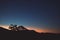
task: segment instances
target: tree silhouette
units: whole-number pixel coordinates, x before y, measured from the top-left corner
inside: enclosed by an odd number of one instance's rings
[[[17,25],[10,24],[9,29],[14,30],[12,31],[17,31]]]
[[[13,28],[14,31],[17,31],[17,25],[14,25]]]
[[[12,30],[14,25],[12,24],[10,24],[9,29],[11,29]]]
[[[11,29],[13,31],[18,31],[25,30],[29,30],[27,29],[23,26],[18,26],[17,28],[17,25],[10,24],[9,29]]]

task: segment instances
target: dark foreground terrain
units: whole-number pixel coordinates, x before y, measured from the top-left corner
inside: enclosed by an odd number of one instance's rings
[[[38,33],[32,30],[25,30],[17,31],[13,31],[9,30],[11,31],[1,28],[0,29],[0,40],[60,40],[60,34],[47,33]]]

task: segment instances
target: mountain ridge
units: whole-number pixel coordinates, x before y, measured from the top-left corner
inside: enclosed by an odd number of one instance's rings
[[[48,33],[38,33],[33,30],[27,30],[15,31],[5,29],[0,27],[0,39],[4,40],[2,39],[9,40],[7,39],[14,40],[60,40],[60,34]]]

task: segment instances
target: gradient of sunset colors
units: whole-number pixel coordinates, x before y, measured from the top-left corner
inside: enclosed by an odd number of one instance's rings
[[[4,25],[8,25],[9,27],[9,24],[13,24],[22,25],[25,27],[26,27],[31,30],[31,29],[36,31],[39,32],[47,32],[56,33],[60,33],[59,29],[60,31],[60,14],[59,16],[60,10],[59,12],[60,8],[59,6],[60,4],[59,5],[60,2],[56,0],[0,0],[0,25],[3,25],[5,29],[6,28],[8,28]]]
[[[58,33],[56,30],[52,29],[44,29],[31,26],[29,27],[25,26],[25,28],[27,28],[29,30],[33,30],[40,33]],[[9,27],[9,25],[0,25],[0,27],[10,30]]]

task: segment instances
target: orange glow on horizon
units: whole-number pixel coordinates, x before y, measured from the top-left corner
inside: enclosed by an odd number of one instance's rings
[[[33,27],[25,27],[30,30],[35,30],[37,32],[45,32],[46,30],[41,29]],[[0,25],[1,27],[6,29],[11,30],[7,27],[10,27],[7,25]]]
[[[50,30],[41,29],[39,28],[31,27],[27,27],[27,29],[31,30],[35,30],[37,32],[49,32]]]
[[[28,27],[24,26],[28,29],[31,30],[35,30],[37,32],[41,33],[41,32],[45,33],[48,32],[52,33],[56,33],[55,30],[48,29],[44,29],[35,27]],[[0,27],[10,30],[8,25],[0,25]]]
[[[8,25],[0,25],[0,27],[10,30]]]
[[[60,32],[56,32],[58,31],[55,29],[51,29],[47,28],[43,29],[44,28],[39,28],[32,26],[33,27],[29,26],[31,27],[25,27],[30,30],[35,30],[37,32],[42,33],[60,33]]]

